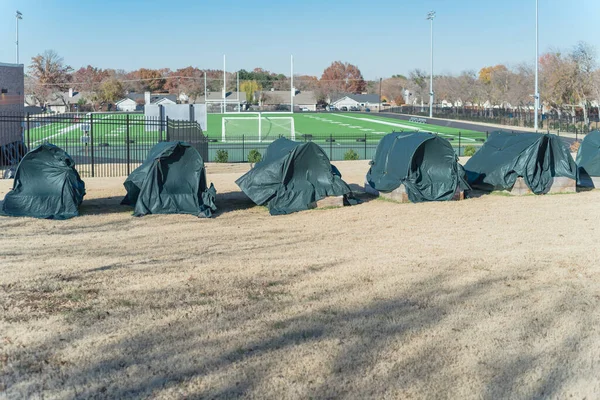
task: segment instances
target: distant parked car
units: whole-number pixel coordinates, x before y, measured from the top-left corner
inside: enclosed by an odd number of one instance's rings
[[[360,108],[355,106],[351,106],[350,109],[350,111],[360,111]]]
[[[370,112],[371,111],[370,108],[365,108],[365,112]]]
[[[310,110],[306,107],[302,107],[304,108],[301,108],[301,111],[305,112]]]
[[[345,106],[344,106],[339,110],[344,111],[348,111],[348,108]]]

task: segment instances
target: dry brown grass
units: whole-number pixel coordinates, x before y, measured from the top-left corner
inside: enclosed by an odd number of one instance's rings
[[[600,212],[598,191],[568,195],[512,197],[488,196],[453,203],[401,204],[373,200],[354,207],[310,211],[272,218],[264,207],[253,206],[232,183],[248,165],[208,165],[208,173],[217,188],[219,212],[215,219],[199,219],[186,215],[131,217],[131,209],[117,205],[124,193],[121,179],[86,179],[88,190],[81,217],[66,221],[0,218],[0,398],[115,398],[138,397],[169,398],[443,398],[598,398],[600,394]],[[367,162],[336,162],[348,183],[362,184]],[[8,190],[8,182],[0,181],[0,197]]]

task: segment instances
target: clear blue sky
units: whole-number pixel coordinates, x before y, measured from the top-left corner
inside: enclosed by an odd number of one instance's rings
[[[27,65],[33,56],[47,49],[55,49],[74,69],[90,64],[98,67],[130,70],[142,67],[175,69],[191,65],[201,68],[222,68],[222,55],[227,53],[227,71],[259,67],[289,75],[289,55],[294,54],[295,72],[319,76],[333,60],[347,61],[357,65],[368,80],[421,68],[429,72],[429,25],[425,13],[433,8],[437,13],[434,29],[436,43],[434,72],[453,73],[499,63],[515,64],[525,61],[533,63],[535,0],[482,1],[478,0],[398,0],[388,1],[328,0],[278,1],[170,0],[89,0],[76,2],[48,0],[0,0],[0,62],[15,62],[15,9],[25,14],[20,24],[20,58]],[[569,48],[582,39],[600,49],[600,0],[582,0],[575,2],[560,0],[540,0],[540,51],[551,47]]]

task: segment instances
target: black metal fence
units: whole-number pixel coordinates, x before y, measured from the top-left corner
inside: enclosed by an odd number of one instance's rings
[[[72,113],[55,115],[0,115],[0,127],[10,127],[11,134],[0,134],[0,173],[4,173],[6,169],[14,168],[26,151],[44,142],[50,142],[64,149],[75,161],[82,176],[97,177],[126,176],[144,161],[149,151],[157,142],[177,140],[189,142],[197,149],[206,162],[249,162],[249,156],[254,150],[264,155],[266,148],[275,137],[267,141],[259,141],[256,134],[228,136],[223,141],[220,134],[212,138],[206,137],[197,122],[163,119],[132,113]],[[363,159],[372,159],[381,136],[369,134],[297,135],[292,139],[305,142],[313,142],[321,146],[331,161]],[[464,155],[467,146],[480,147],[483,143],[483,138],[475,141],[460,135],[449,138],[458,155]]]
[[[533,110],[525,109],[484,108],[470,107],[449,107],[433,106],[433,116],[437,118],[454,119],[511,126],[533,128],[535,116]],[[552,131],[584,134],[592,130],[598,129],[599,124],[598,107],[590,107],[587,112],[589,121],[585,122],[583,109],[577,109],[574,114],[570,112],[563,112],[559,115],[556,111],[549,113],[543,113],[539,115],[539,124],[540,130],[548,130]],[[423,116],[429,116],[429,106],[412,106],[407,105],[398,107],[390,107],[382,110],[386,112]]]
[[[60,147],[70,154],[78,165],[78,169],[83,176],[120,176],[127,175],[143,162],[151,148],[160,141],[180,140],[187,141],[196,147],[203,157],[207,157],[208,141],[197,123],[188,121],[174,121],[167,119],[162,120],[158,117],[148,117],[141,114],[112,113],[108,114],[97,113],[79,114],[69,113],[56,115],[0,115],[0,126],[9,126],[13,129],[10,134],[0,135],[0,168],[5,169],[13,167],[28,150],[44,142],[50,142]],[[18,135],[14,133],[14,129],[19,129]]]

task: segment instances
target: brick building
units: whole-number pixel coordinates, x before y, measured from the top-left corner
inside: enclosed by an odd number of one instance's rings
[[[20,159],[20,156],[24,149],[22,131],[22,120],[24,112],[24,66],[21,64],[14,64],[0,63],[0,165],[10,163],[12,164],[16,158]]]

